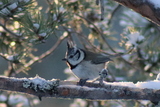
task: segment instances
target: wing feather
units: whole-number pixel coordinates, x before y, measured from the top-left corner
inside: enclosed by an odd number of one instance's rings
[[[84,56],[86,56],[84,60],[90,61],[95,64],[99,64],[104,63],[109,61],[113,61],[107,56],[102,54],[95,53],[88,51],[81,50],[84,51],[86,55]]]

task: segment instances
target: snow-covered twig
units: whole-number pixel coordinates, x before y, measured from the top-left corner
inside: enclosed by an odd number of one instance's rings
[[[153,102],[157,102],[160,101],[160,83],[159,79],[157,79],[153,81],[147,82],[139,82],[135,84],[131,82],[115,82],[111,83],[105,82],[103,86],[99,85],[99,83],[87,82],[84,86],[80,86],[76,85],[77,83],[78,82],[68,81],[64,81],[56,79],[48,80],[46,80],[38,76],[37,76],[33,78],[16,78],[0,77],[0,89],[3,90],[13,91],[25,93],[37,96],[40,98],[43,97],[65,98],[77,98],[93,100],[101,100],[120,99],[126,99],[145,100],[149,100]],[[159,78],[159,77],[160,76],[156,77]]]
[[[140,13],[140,14],[148,19],[154,23],[160,26],[160,11],[159,13],[160,7],[160,1],[158,0],[112,0],[117,2],[118,2],[118,3],[127,7],[131,9],[132,9],[138,13]]]

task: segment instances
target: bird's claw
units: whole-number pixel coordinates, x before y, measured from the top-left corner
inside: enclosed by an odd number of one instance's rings
[[[80,79],[77,85],[84,86],[86,82],[88,79]]]
[[[101,85],[105,84],[103,83],[103,79],[107,77],[108,73],[108,70],[106,69],[102,69],[99,73],[100,76],[99,83]]]

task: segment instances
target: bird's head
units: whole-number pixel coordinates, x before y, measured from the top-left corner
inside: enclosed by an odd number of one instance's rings
[[[65,58],[63,60],[67,61],[67,62],[73,66],[78,64],[84,59],[85,55],[83,51],[79,48],[77,48],[75,44],[71,41],[68,41],[67,44],[67,50]]]

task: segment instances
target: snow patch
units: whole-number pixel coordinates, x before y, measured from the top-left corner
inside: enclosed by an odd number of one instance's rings
[[[144,37],[143,36],[138,33],[140,32],[135,32],[133,33],[132,33],[127,36],[128,40],[126,44],[128,46],[133,46],[131,45],[135,46],[138,46],[138,42],[140,42],[144,40]]]
[[[1,10],[0,13],[4,15],[8,15],[11,14],[9,10],[6,8],[5,8]]]
[[[143,88],[152,89],[159,90],[160,88],[160,80],[159,82],[160,78],[160,72],[157,76],[156,80],[145,82],[138,82],[135,84],[132,82],[112,82],[114,83],[103,82],[107,85],[109,85],[122,86],[134,88],[136,88],[145,89]]]
[[[19,0],[19,2],[22,2],[27,3],[31,0]]]
[[[44,37],[46,37],[47,33],[43,33],[39,34],[39,36]]]
[[[111,83],[105,82],[105,84],[110,85],[121,86],[125,86],[129,87],[136,88],[134,83],[132,82],[115,82]]]
[[[16,4],[18,3],[14,3],[10,5],[7,7],[11,10],[16,9],[18,5]]]
[[[160,81],[158,80],[153,80],[155,81],[143,82],[138,82],[135,84],[137,88],[140,88],[145,89],[143,88],[152,89],[160,89]]]
[[[38,23],[34,23],[33,26],[37,29],[39,29],[40,25]]]
[[[7,59],[10,61],[14,61],[15,60],[15,56],[13,55],[9,56],[7,56]]]
[[[135,84],[132,82],[117,82],[109,83],[105,82],[106,85],[110,85],[121,86],[135,88],[145,89],[143,88],[152,89],[159,90],[160,88],[160,81],[158,80],[153,80],[155,81],[143,82],[138,82]]]
[[[19,12],[23,10],[22,8],[18,8],[18,10]]]
[[[53,14],[53,20],[56,21],[57,19],[57,15],[55,14]]]

